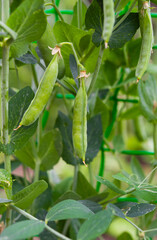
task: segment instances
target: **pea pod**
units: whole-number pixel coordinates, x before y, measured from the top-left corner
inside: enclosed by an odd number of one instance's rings
[[[114,5],[113,0],[103,0],[103,8],[104,18],[103,29],[102,38],[104,39],[105,43],[105,47],[109,46],[108,45],[109,40],[112,33],[115,20]]]
[[[72,132],[74,149],[77,156],[82,159],[84,164],[85,164],[85,155],[87,147],[87,96],[85,87],[84,78],[81,78],[80,81],[80,87],[78,91],[75,99],[73,115],[73,125]]]
[[[142,42],[141,47],[140,54],[138,62],[136,69],[136,73],[137,80],[140,80],[147,69],[148,64],[150,59],[152,49],[153,39],[153,31],[151,18],[150,14],[149,3],[146,1],[139,0],[138,3],[139,12],[140,26],[141,34],[142,38]]]
[[[60,55],[56,54],[55,55],[48,66],[42,78],[36,93],[34,98],[30,104],[28,108],[24,114],[19,126],[23,125],[27,126],[31,124],[36,121],[36,120],[39,116],[43,110],[45,106],[48,101],[54,86],[55,82],[57,78],[58,70],[58,66],[59,56]]]

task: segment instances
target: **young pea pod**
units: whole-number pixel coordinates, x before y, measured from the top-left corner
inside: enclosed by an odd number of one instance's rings
[[[52,91],[57,78],[58,70],[58,66],[59,56],[57,52],[53,58],[47,68],[41,80],[38,88],[34,98],[30,104],[28,108],[24,114],[19,126],[19,127],[22,125],[27,126],[31,124],[36,121],[36,120],[39,116],[43,110],[48,101]]]
[[[139,59],[138,62],[136,69],[136,73],[137,81],[139,81],[142,77],[144,73],[147,69],[148,64],[150,59],[152,49],[153,39],[153,30],[151,18],[150,14],[150,10],[149,3],[146,1],[139,0],[138,3],[139,12],[140,26],[141,34],[142,38],[142,42]]]
[[[104,18],[103,29],[102,38],[104,39],[105,43],[105,47],[107,48],[110,37],[112,33],[115,20],[114,5],[113,0],[103,0],[103,8]]]
[[[81,78],[80,81],[80,87],[78,91],[75,99],[73,115],[73,124],[72,133],[74,149],[77,156],[82,159],[84,164],[85,164],[85,155],[87,147],[87,96],[85,87],[84,78]]]

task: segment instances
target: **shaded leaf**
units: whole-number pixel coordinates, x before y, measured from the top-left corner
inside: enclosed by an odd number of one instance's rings
[[[27,64],[36,64],[37,63],[37,59],[36,58],[33,54],[28,52],[29,53],[27,53],[22,56],[18,58],[16,58],[16,62],[17,61]]]
[[[44,1],[42,0],[34,0],[32,3],[32,0],[25,0],[25,1],[21,3],[17,9],[11,14],[6,24],[18,34],[16,39],[11,45],[11,51],[12,57],[19,57],[27,52],[29,43],[30,43],[40,38],[43,33],[44,33],[46,26],[46,16],[43,11],[43,6],[42,8]]]
[[[46,223],[36,220],[23,220],[25,221],[18,222],[6,228],[5,229],[0,236],[0,239],[3,240],[11,240],[9,239],[15,240],[19,240],[29,238],[34,236],[40,233],[44,230],[45,224]]]
[[[39,147],[38,155],[40,159],[41,163],[40,168],[42,171],[46,171],[52,169],[53,167],[58,161],[61,155],[62,151],[62,141],[60,131],[59,133],[58,129],[53,129],[53,130],[46,133],[41,137],[41,139]]]
[[[84,205],[77,201],[73,200],[66,200],[57,204],[49,210],[49,211],[46,216],[46,221],[59,220],[67,219],[78,218],[85,219],[94,214],[90,209],[84,206]]]
[[[111,209],[107,209],[99,212],[92,216],[82,224],[79,231],[77,236],[77,240],[90,240],[94,239],[104,233],[105,233],[109,226],[111,222],[112,218],[112,213]]]
[[[131,168],[133,173],[138,176],[139,180],[140,181],[141,181],[145,178],[145,174],[144,173],[141,165],[139,161],[140,160],[138,160],[134,157],[132,157],[131,164]]]
[[[89,200],[80,200],[78,201],[87,207],[93,212],[96,213],[102,210],[102,206],[99,204],[93,201]]]
[[[126,216],[131,217],[136,217],[144,215],[149,213],[150,212],[154,211],[156,207],[155,205],[151,204],[143,203],[139,203],[141,204],[138,204],[134,206],[130,207],[131,208],[127,211]]]
[[[132,39],[136,32],[139,27],[139,22],[138,13],[130,13],[127,17],[115,30],[112,34],[109,41],[109,47],[112,48],[119,48],[123,47],[123,45],[127,42]],[[116,21],[115,25],[121,18],[120,16]]]
[[[96,176],[96,180],[100,182],[106,186],[110,189],[117,193],[121,194],[125,194],[125,192],[117,187],[115,184],[102,177],[98,176]]]
[[[73,77],[78,88],[79,88],[79,83],[77,77],[79,76],[78,71],[77,63],[75,58],[73,54],[70,54],[69,59],[70,69]]]
[[[26,187],[22,190],[13,196],[13,201],[15,205],[16,206],[23,209],[27,208],[32,204],[33,200],[37,197],[44,191],[45,191],[48,186],[46,182],[44,180],[40,180]]]
[[[112,210],[112,214],[121,218],[125,219],[125,216],[121,210],[121,209],[116,206],[116,205],[109,203],[107,206],[108,208]]]

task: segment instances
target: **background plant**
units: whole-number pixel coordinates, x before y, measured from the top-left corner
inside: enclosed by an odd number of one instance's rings
[[[137,85],[135,73],[139,58],[141,42],[137,1],[114,1],[115,24],[108,44],[109,48],[105,48],[102,34],[104,21],[103,16],[103,1],[92,0],[92,4],[78,0],[74,5],[73,10],[69,10],[69,3],[65,0],[68,10],[64,10],[58,1],[29,0],[19,1],[1,0],[0,42],[1,74],[1,137],[0,146],[1,156],[0,185],[2,189],[0,201],[1,225],[6,227],[0,236],[1,239],[27,239],[37,235],[42,239],[75,239],[84,240],[102,238],[105,232],[119,239],[150,239],[156,236],[156,208],[157,194],[155,178],[157,151],[156,105],[157,101],[156,68],[155,43],[153,47],[154,51],[144,76]],[[29,106],[44,72],[53,57],[48,46],[52,48],[60,44],[63,58],[59,63],[59,71],[55,86],[47,105],[37,121],[28,126],[22,126],[15,131]],[[74,99],[79,89],[79,82],[78,78],[82,65],[91,76],[85,81],[88,98],[87,111],[87,146],[86,157],[87,170],[82,164],[82,160],[75,155],[72,139],[72,126]],[[19,178],[13,171],[22,165],[23,173]],[[28,167],[33,169],[34,176],[27,176]],[[57,173],[61,167],[62,171],[61,179],[59,179]],[[153,151],[149,145],[150,138],[152,141]],[[152,7],[156,4],[155,0],[150,2]],[[121,231],[116,230],[116,223]],[[152,17],[156,17],[156,13],[152,13]],[[127,155],[133,156],[128,160]],[[68,17],[64,14],[73,14]],[[154,37],[156,32],[154,26]]]

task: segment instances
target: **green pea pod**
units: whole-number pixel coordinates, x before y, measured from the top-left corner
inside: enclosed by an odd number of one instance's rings
[[[87,147],[87,96],[85,87],[84,78],[81,78],[80,81],[80,87],[78,91],[75,99],[73,117],[73,125],[72,132],[74,149],[77,156],[82,159],[85,164],[85,155]]]
[[[114,5],[114,4],[113,0],[103,0],[103,8],[104,18],[103,29],[102,38],[103,38],[105,42],[105,43],[106,48],[109,41],[110,37],[112,33],[115,20]]]
[[[36,93],[34,98],[30,104],[28,108],[24,114],[19,126],[23,125],[27,126],[31,124],[36,121],[36,120],[39,116],[43,110],[48,101],[54,86],[55,82],[57,78],[58,70],[58,66],[59,56],[60,55],[56,54],[55,55],[48,66],[42,78]]]
[[[149,6],[147,1],[138,0],[138,5],[139,11],[140,27],[142,39],[142,43],[141,46],[139,59],[138,62],[136,69],[136,73],[137,80],[140,80],[147,69],[148,64],[150,59],[152,49],[153,39],[153,32],[152,23],[151,19]]]

